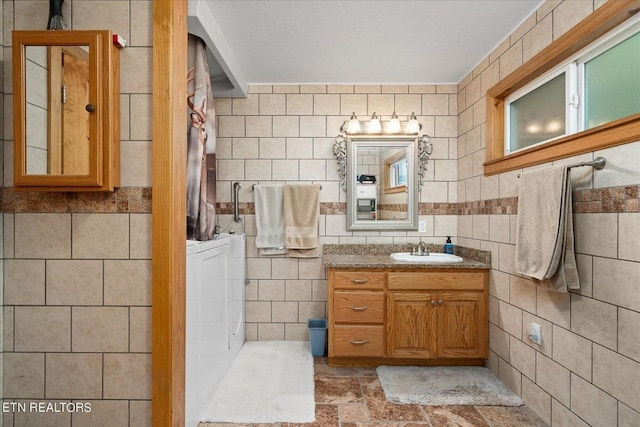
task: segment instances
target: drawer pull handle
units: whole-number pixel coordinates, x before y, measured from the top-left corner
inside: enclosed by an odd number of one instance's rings
[[[354,340],[350,340],[350,344],[354,345],[358,345],[359,346],[367,344],[370,341],[366,340],[362,340],[358,341]]]
[[[441,305],[443,305],[443,301],[441,298],[439,301],[438,299],[438,304]]]
[[[362,283],[367,283],[368,281],[368,279],[351,279],[350,281],[353,283],[364,284]]]
[[[369,308],[366,306],[351,306],[351,308],[353,311],[357,311],[361,312],[366,310]]]
[[[431,302],[430,302],[432,306],[435,306],[436,305],[436,301],[435,300],[431,300]]]

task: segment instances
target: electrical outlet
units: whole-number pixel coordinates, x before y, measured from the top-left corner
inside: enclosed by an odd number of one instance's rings
[[[423,233],[427,231],[427,227],[426,222],[425,220],[420,220],[419,223],[419,227],[418,231]]]
[[[531,341],[539,345],[543,344],[542,343],[541,331],[541,327],[539,324],[532,322],[529,326],[529,337]]]

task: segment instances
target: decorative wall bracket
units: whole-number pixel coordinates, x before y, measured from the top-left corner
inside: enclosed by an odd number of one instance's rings
[[[342,189],[346,192],[347,190],[347,146],[349,139],[345,132],[341,132],[336,138],[333,147],[333,151],[338,163],[338,172]],[[430,141],[428,135],[422,135],[417,137],[418,147],[417,159],[418,171],[418,191],[422,190],[423,180],[426,171],[429,158],[433,151],[433,145]]]

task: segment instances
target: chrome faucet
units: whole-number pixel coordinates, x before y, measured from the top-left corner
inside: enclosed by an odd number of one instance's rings
[[[422,242],[421,240],[415,248],[414,246],[414,250],[412,254],[412,255],[423,256],[428,256],[429,254],[426,243]]]

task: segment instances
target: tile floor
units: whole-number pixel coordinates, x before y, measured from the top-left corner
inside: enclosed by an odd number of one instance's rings
[[[326,358],[315,358],[315,380],[316,422],[306,424],[283,423],[267,424],[246,424],[242,426],[307,427],[432,427],[547,427],[546,423],[539,418],[528,407],[472,406],[442,406],[398,405],[387,401],[374,368],[362,368],[330,367]],[[242,424],[220,423],[201,423],[202,427],[240,426]]]

